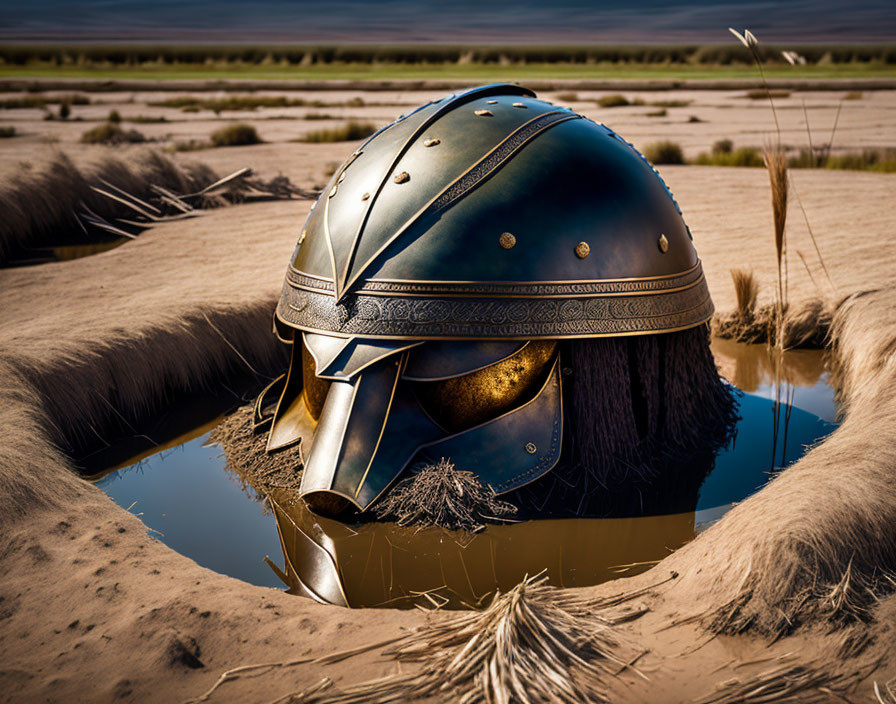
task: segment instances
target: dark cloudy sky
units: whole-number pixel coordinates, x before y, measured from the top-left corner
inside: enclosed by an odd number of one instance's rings
[[[686,0],[677,4],[650,0],[366,0],[216,0],[207,2],[114,0],[0,0],[0,40],[68,39],[254,42],[442,42],[446,43],[489,42],[579,43],[625,41],[648,42],[728,42],[727,26],[752,29],[761,40],[794,42],[803,41],[893,41],[896,34],[896,0],[831,0],[775,2],[756,0]]]

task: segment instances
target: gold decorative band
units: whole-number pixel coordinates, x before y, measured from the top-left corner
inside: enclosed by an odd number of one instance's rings
[[[620,279],[569,281],[505,282],[426,281],[369,279],[353,290],[356,294],[389,297],[484,297],[511,298],[580,297],[626,295],[646,295],[679,290],[696,285],[704,277],[699,260],[691,269],[673,275]],[[287,283],[296,289],[333,295],[334,287],[332,279],[306,274],[290,266],[286,279]]]
[[[585,337],[602,337],[656,333],[684,329],[704,323],[712,317],[713,307],[700,265],[683,275],[685,280],[672,277],[646,281],[604,282],[632,286],[628,291],[608,287],[601,292],[595,289],[576,294],[536,294],[530,291],[526,297],[500,295],[494,288],[489,295],[467,293],[462,296],[368,294],[362,290],[351,294],[337,305],[331,291],[299,288],[288,276],[276,314],[285,323],[300,329],[349,336],[398,339],[551,339]],[[654,288],[647,290],[636,286],[647,282]],[[593,287],[602,282],[590,282]]]

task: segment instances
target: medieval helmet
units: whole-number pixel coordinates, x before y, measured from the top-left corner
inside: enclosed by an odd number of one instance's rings
[[[400,476],[418,463],[448,459],[502,495],[538,480],[558,465],[576,423],[567,387],[582,398],[603,394],[602,407],[615,408],[618,394],[592,374],[578,379],[576,366],[585,358],[620,378],[610,384],[635,384],[641,390],[643,419],[634,421],[642,436],[668,415],[649,406],[667,402],[672,393],[652,392],[659,354],[655,347],[599,347],[599,340],[653,339],[700,327],[699,360],[684,363],[714,369],[706,349],[706,325],[714,310],[691,234],[673,197],[654,168],[618,134],[566,108],[557,107],[518,85],[499,84],[482,87],[426,104],[374,133],[338,168],[308,216],[289,265],[275,319],[276,335],[293,346],[291,364],[270,419],[268,451],[291,448],[303,470],[301,493],[314,509],[351,505],[362,511],[371,507]],[[586,421],[608,425],[607,417]],[[640,364],[642,381],[633,380]]]

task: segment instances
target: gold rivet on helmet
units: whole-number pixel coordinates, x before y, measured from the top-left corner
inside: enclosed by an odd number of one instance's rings
[[[337,181],[337,183],[341,183],[345,180],[346,176],[346,171],[343,171],[340,175]]]
[[[365,192],[362,196],[362,201],[366,201],[370,198],[370,194],[367,192]]]
[[[658,240],[658,246],[661,252],[666,253],[669,248],[669,242],[667,238],[664,234],[661,234]]]
[[[507,249],[511,249],[515,246],[516,242],[516,238],[511,232],[505,232],[500,235],[499,239],[499,243],[502,248]]]
[[[298,240],[297,244],[300,245],[303,243],[306,237],[307,233],[307,229],[303,229]]]
[[[440,139],[436,138],[429,138],[424,141],[424,146],[427,147],[431,147],[440,144]]]
[[[334,185],[329,193],[329,197],[331,198],[336,195],[338,188],[338,184]]]
[[[527,109],[528,106],[523,103],[519,102],[515,102],[512,106],[516,108],[520,108]]]
[[[575,253],[578,258],[583,259],[589,256],[590,252],[590,246],[585,242],[579,242],[575,248]]]
[[[531,454],[535,454],[537,452],[537,448],[535,444],[530,442],[526,444],[525,448],[527,453]]]
[[[496,100],[489,100],[488,99],[487,104],[496,104],[499,102]]]
[[[488,117],[493,116],[493,113],[489,110],[484,109],[474,110],[474,114],[478,116]]]
[[[401,184],[405,183],[410,180],[410,176],[406,170],[395,175],[394,180],[395,184]]]

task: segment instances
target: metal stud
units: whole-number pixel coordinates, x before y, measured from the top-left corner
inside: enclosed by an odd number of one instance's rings
[[[489,100],[488,99],[487,104],[496,104],[499,102],[496,100]]]
[[[590,246],[585,242],[579,242],[575,248],[575,253],[578,258],[583,259],[589,256],[590,252]]]
[[[534,454],[537,452],[537,448],[535,444],[530,442],[526,444],[525,449],[528,454]]]
[[[669,242],[667,238],[664,234],[661,234],[658,240],[658,247],[662,253],[666,253],[669,248]]]
[[[489,117],[493,116],[493,113],[489,110],[484,109],[474,110],[474,115],[485,117]]]
[[[424,141],[424,146],[427,147],[432,147],[437,145],[440,144],[440,139],[436,138],[429,138]]]
[[[337,181],[337,183],[341,184],[345,179],[346,177],[346,171],[343,171],[340,175]]]
[[[516,239],[513,233],[505,232],[500,235],[499,239],[499,243],[501,247],[508,250],[513,248],[516,244]]]
[[[338,184],[334,185],[329,193],[329,197],[331,198],[336,195],[338,188]]]
[[[297,245],[299,245],[303,244],[307,234],[307,229],[303,229],[298,240]]]
[[[410,176],[406,170],[395,175],[394,179],[393,179],[396,184],[402,184],[407,182],[410,180]]]
[[[512,104],[513,107],[518,108],[526,109],[529,107],[525,104],[520,102],[516,102]]]

